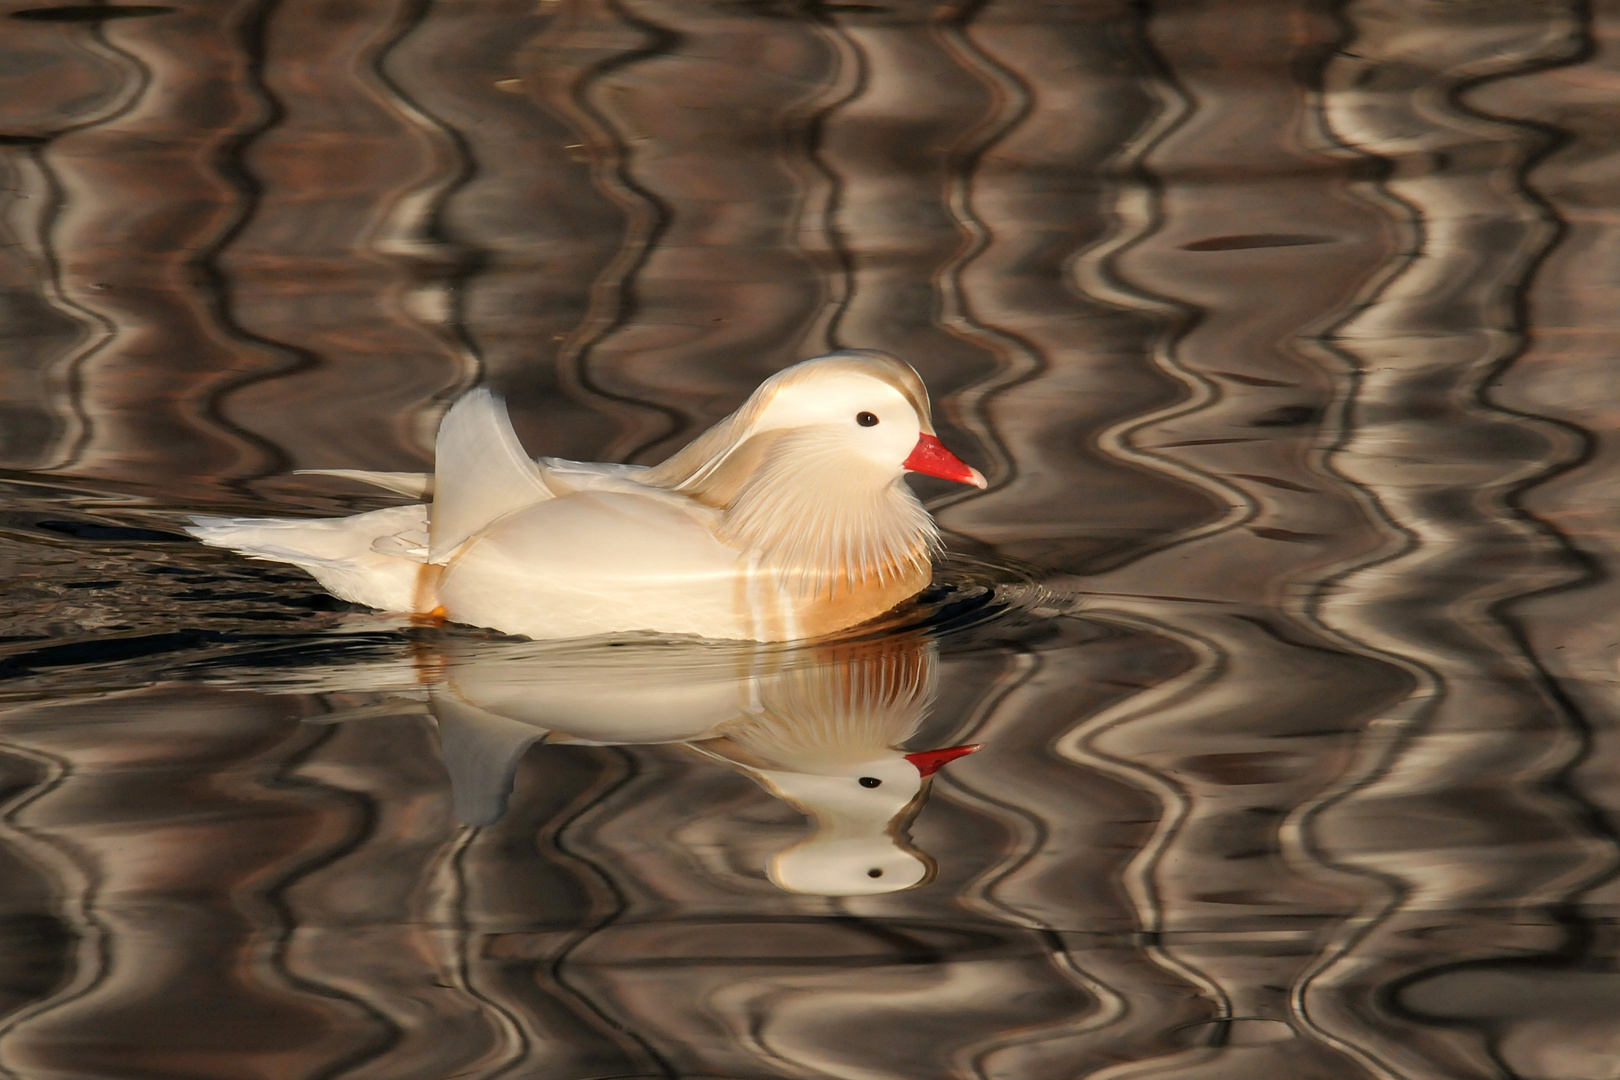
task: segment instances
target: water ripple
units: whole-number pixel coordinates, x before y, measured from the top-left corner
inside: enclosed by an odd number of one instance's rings
[[[1526,188],[1522,177],[1547,146],[1537,128],[1467,108],[1462,95],[1488,82],[1576,61],[1583,55],[1584,22],[1573,5],[1550,18],[1465,29],[1439,8],[1401,14],[1371,2],[1346,9],[1354,45],[1327,68],[1323,105],[1327,128],[1345,145],[1389,163],[1388,176],[1369,192],[1401,223],[1409,246],[1331,336],[1357,367],[1354,425],[1331,459],[1333,469],[1365,489],[1402,538],[1388,550],[1325,581],[1315,613],[1324,625],[1403,664],[1414,674],[1414,693],[1380,719],[1381,738],[1339,787],[1302,812],[1316,860],[1341,873],[1363,875],[1372,887],[1366,906],[1296,989],[1298,1006],[1316,1030],[1384,1076],[1447,1061],[1451,1069],[1493,1069],[1506,1064],[1480,1041],[1417,1031],[1403,1017],[1350,1009],[1368,979],[1411,977],[1437,961],[1418,941],[1443,923],[1446,964],[1548,950],[1564,931],[1547,913],[1614,866],[1613,841],[1590,832],[1577,801],[1546,786],[1585,751],[1581,722],[1501,615],[1515,599],[1573,586],[1585,578],[1561,537],[1511,507],[1518,493],[1581,456],[1580,435],[1535,416],[1493,408],[1482,392],[1524,349],[1523,295],[1560,231],[1550,207]],[[1458,791],[1479,791],[1487,776],[1516,810],[1494,844],[1524,850],[1525,858],[1488,870],[1467,853],[1481,841],[1454,833],[1441,806]],[[1368,851],[1350,837],[1389,812],[1424,821],[1429,847],[1421,870],[1406,850]]]
[[[0,97],[6,229],[0,283],[20,315],[0,369],[3,610],[0,669],[0,1066],[7,1076],[127,1071],[368,1077],[1602,1076],[1612,1063],[1614,666],[1608,334],[1614,18],[1571,1],[1049,5],[1042,0],[499,0],[342,5],[250,0],[214,7],[75,5],[21,11],[8,64],[51,69]],[[835,345],[886,347],[915,362],[935,391],[943,435],[995,481],[984,493],[927,487],[954,551],[920,601],[833,641],[759,648],[656,638],[543,644],[350,609],[302,576],[192,545],[176,524],[204,502],[319,513],[376,505],[283,473],[289,466],[418,467],[442,404],[473,380],[500,386],[528,446],[573,457],[653,459],[730,409],[770,370]],[[882,813],[839,809],[859,792],[882,792]]]

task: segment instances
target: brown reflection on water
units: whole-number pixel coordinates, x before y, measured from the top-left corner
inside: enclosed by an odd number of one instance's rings
[[[19,916],[63,920],[55,966],[74,975],[9,1016],[0,1037],[0,1060],[13,1070],[177,1069],[190,1060],[214,1076],[270,1065],[312,1075],[351,1062],[361,1075],[492,1075],[518,1066],[541,1075],[735,1075],[843,1068],[876,1058],[906,1076],[979,1055],[1038,1055],[1119,1013],[1101,1006],[1127,992],[1155,1021],[1133,1037],[1160,1039],[1188,997],[1126,949],[1134,917],[1115,889],[1116,866],[1152,827],[1148,804],[1126,784],[1063,766],[1047,749],[1055,735],[1186,663],[1178,648],[1131,630],[1075,624],[1070,640],[1033,641],[1013,658],[978,652],[944,663],[935,733],[972,728],[1000,761],[975,772],[975,756],[952,763],[912,830],[917,847],[943,855],[941,877],[916,891],[842,899],[788,893],[767,881],[761,867],[802,827],[795,812],[729,767],[667,747],[546,746],[524,757],[509,813],[487,829],[456,825],[430,725],[412,717],[326,722],[357,696],[273,696],[171,685],[84,700],[16,706],[0,720],[9,761],[36,765],[6,816],[9,845],[54,883],[55,898],[7,885]],[[1034,870],[1058,887],[1025,892],[1011,883]],[[875,1016],[903,1037],[868,1043]]]
[[[1612,1077],[1615,1054],[1615,661],[1611,315],[1617,12],[1563,2],[925,3],[232,0],[228,3],[0,9],[0,458],[7,470],[0,521],[0,1075],[716,1077]],[[921,888],[857,897],[785,892],[765,870],[808,826],[743,768],[679,745],[541,745],[521,757],[509,812],[488,826],[460,825],[431,712],[438,641],[321,599],[301,577],[194,548],[174,533],[180,510],[314,513],[375,504],[293,468],[421,468],[442,407],[470,384],[495,384],[533,452],[650,462],[731,408],[770,370],[837,344],[892,349],[925,374],[945,438],[992,479],[986,493],[927,489],[958,553],[935,625],[938,685],[915,745],[988,744],[939,775],[903,838],[939,866]],[[969,618],[946,610],[991,583],[1000,598]],[[452,647],[492,661],[504,646],[470,635]]]

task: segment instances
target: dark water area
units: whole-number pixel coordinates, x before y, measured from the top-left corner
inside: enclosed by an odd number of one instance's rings
[[[1620,4],[1528,0],[811,2],[804,0],[216,0],[47,6],[10,0],[0,18],[0,1078],[844,1079],[1620,1079],[1620,585],[1620,440]],[[499,389],[529,452],[589,460],[658,462],[788,363],[842,346],[891,350],[924,375],[943,440],[990,479],[986,492],[917,479],[951,552],[921,600],[835,641],[767,648],[655,638],[544,644],[365,611],[327,596],[303,572],[202,547],[181,533],[188,512],[330,516],[398,501],[303,469],[424,470],[443,410],[473,385]]]

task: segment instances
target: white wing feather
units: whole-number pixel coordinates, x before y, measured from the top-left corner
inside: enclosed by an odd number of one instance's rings
[[[505,406],[488,389],[480,388],[465,395],[447,414],[438,432],[431,520],[431,562],[446,562],[460,544],[508,513],[552,499],[555,495],[545,484],[538,466],[527,457],[512,428]]]

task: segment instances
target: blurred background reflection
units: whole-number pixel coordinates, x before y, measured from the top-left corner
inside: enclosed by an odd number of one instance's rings
[[[1616,1080],[1620,1075],[1620,624],[1620,449],[1613,339],[1620,326],[1620,6],[1610,0],[374,0],[187,0],[142,4],[0,2],[0,938],[0,1078],[334,1078],[1188,1080]],[[792,361],[842,346],[889,349],[923,373],[943,439],[991,479],[984,493],[919,480],[953,552],[922,600],[840,640],[766,649],[643,637],[551,646],[351,609],[298,572],[203,548],[179,532],[186,511],[328,515],[390,505],[391,497],[296,469],[422,470],[443,409],[474,384],[499,389],[532,453],[654,463]]]

